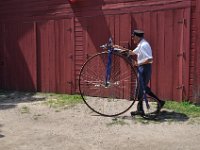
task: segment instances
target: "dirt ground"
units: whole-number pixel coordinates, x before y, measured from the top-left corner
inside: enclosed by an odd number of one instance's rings
[[[167,110],[163,110],[158,121],[148,121],[144,120],[139,117],[135,118],[130,117],[129,112],[117,118],[102,117],[90,111],[87,106],[83,104],[79,104],[73,107],[61,108],[52,108],[44,104],[45,98],[33,96],[28,94],[21,95],[13,94],[5,97],[1,96],[0,105],[0,150],[200,150],[200,118],[189,118],[188,116]]]

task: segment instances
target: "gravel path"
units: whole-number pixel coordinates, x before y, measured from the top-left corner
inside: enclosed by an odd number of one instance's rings
[[[5,99],[0,101],[0,150],[80,150],[200,150],[200,119],[198,118],[193,119],[189,118],[183,114],[180,114],[166,110],[162,112],[159,121],[148,121],[144,120],[139,117],[134,118],[130,117],[129,112],[117,118],[101,117],[92,112],[83,104],[79,104],[73,107],[61,108],[51,108],[45,104],[43,99],[39,100],[28,96],[29,97],[22,97]]]

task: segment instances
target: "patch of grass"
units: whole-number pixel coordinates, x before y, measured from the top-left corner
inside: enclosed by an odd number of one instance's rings
[[[45,103],[51,107],[57,108],[58,107],[73,106],[76,104],[81,103],[83,102],[81,96],[79,95],[75,95],[59,94],[49,94],[49,95],[46,102]]]
[[[182,113],[188,116],[193,117],[200,117],[200,107],[193,104],[189,102],[181,102],[167,101],[165,105],[164,104],[164,108],[166,108],[174,111],[175,112]]]
[[[130,125],[128,123],[121,119],[114,118],[114,120],[113,118],[111,123],[107,123],[107,126],[119,125],[123,126],[124,125]]]
[[[30,113],[30,111],[29,107],[25,106],[22,106],[20,109],[20,113],[25,114],[26,113]]]

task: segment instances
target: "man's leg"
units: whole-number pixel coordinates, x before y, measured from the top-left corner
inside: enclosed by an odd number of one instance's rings
[[[147,86],[151,78],[151,64],[148,64],[146,67],[145,73],[146,77],[145,75],[145,80],[146,84],[144,85],[146,85],[145,90],[148,95],[156,99],[160,102],[160,106],[162,106],[158,109],[160,109],[164,106],[165,102],[165,101],[160,100],[151,90],[148,86]]]
[[[143,99],[144,85],[145,82],[144,82],[143,78],[144,70],[143,66],[139,66],[138,69],[138,73],[139,87],[138,100],[137,111],[133,112],[131,112],[131,116],[138,115],[142,114],[143,112],[143,104],[142,106]]]
[[[166,101],[161,100],[153,93],[149,87],[146,87],[146,93],[150,96],[158,100],[160,104],[160,108],[158,109],[160,109],[164,106],[165,102]]]
[[[160,100],[151,90],[147,85],[146,89],[146,93],[150,96],[158,100],[159,102]]]
[[[140,66],[138,67],[138,71],[139,85],[140,87],[139,88],[138,101],[139,101],[137,106],[137,110],[139,111],[143,111],[143,107],[142,102],[143,104],[143,99],[145,87],[145,79],[144,81],[145,77],[144,79],[145,75],[144,73],[145,71],[145,67],[144,66]]]

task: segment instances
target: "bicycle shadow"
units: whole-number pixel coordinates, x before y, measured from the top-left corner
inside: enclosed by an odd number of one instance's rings
[[[184,122],[188,120],[190,118],[185,114],[173,111],[168,110],[164,110],[162,111],[161,111],[159,115],[154,119],[153,120],[149,120],[149,121],[164,122]],[[122,116],[124,115],[116,117],[115,117],[116,119],[131,120],[137,120],[138,116],[133,117],[129,115],[130,116],[126,115]],[[146,120],[145,118],[144,120]]]

